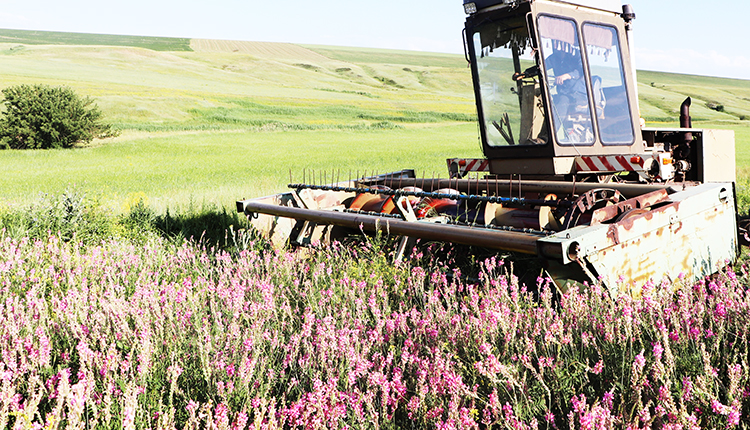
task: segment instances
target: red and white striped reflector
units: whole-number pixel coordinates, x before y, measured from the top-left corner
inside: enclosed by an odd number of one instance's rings
[[[644,171],[644,159],[642,156],[618,155],[611,155],[609,156],[586,156],[576,157],[576,168],[578,172],[613,172],[636,171]]]
[[[458,166],[458,170],[462,176],[466,173],[471,172],[489,172],[489,159],[477,159],[455,158],[447,159],[449,171],[451,170],[451,166],[455,165]]]

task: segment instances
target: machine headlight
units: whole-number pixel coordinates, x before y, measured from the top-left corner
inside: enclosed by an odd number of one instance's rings
[[[469,15],[477,12],[477,10],[476,3],[472,2],[468,2],[470,3],[464,3],[464,9],[466,14]]]

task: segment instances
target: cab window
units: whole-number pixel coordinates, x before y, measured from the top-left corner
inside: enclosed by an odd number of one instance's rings
[[[634,140],[631,112],[627,94],[620,50],[618,32],[614,27],[599,24],[587,23],[583,25],[583,37],[586,49],[591,80],[590,84],[594,95],[594,103],[601,142],[606,145],[621,145],[632,144]]]
[[[543,58],[546,78],[552,104],[553,132],[559,145],[593,145],[595,139],[589,100],[590,100],[583,64],[576,23],[572,20],[556,17],[543,15],[538,18],[538,26],[541,43],[540,47]]]
[[[538,71],[524,15],[499,23],[489,22],[475,29],[472,36],[473,54],[475,71],[477,79],[477,95],[481,102],[481,116],[487,144],[492,147],[504,147],[522,145],[545,145],[548,140],[545,111],[542,96]]]

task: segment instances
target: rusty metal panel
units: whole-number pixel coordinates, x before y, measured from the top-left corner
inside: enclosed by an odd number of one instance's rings
[[[700,159],[702,166],[703,178],[700,179],[704,182],[732,182],[736,181],[735,139],[733,130],[719,130],[705,129],[702,135],[702,153]]]
[[[249,222],[259,233],[268,238],[273,246],[279,248],[285,246],[292,232],[297,224],[298,220],[260,213],[246,213],[245,208],[249,200],[237,202],[239,212],[245,213],[248,217]],[[251,200],[279,206],[284,206],[297,207],[298,201],[292,193],[284,193]]]
[[[318,226],[313,223],[305,223],[291,217],[285,217],[267,213],[255,212],[247,209],[254,204],[261,204],[292,208],[301,208],[313,210],[322,209],[328,210],[343,209],[343,201],[354,196],[354,193],[338,192],[334,193],[317,190],[307,190],[296,191],[237,202],[238,211],[248,215],[249,223],[271,242],[275,247],[281,247],[287,244],[290,239],[299,241],[303,239],[305,243],[324,240],[322,239],[331,231],[326,225]],[[297,228],[301,229],[300,235],[294,238],[292,234]],[[345,186],[353,185],[353,183],[343,182],[334,185]]]
[[[737,251],[737,231],[732,184],[705,184],[671,195],[668,202],[659,203],[647,211],[639,211],[614,223],[577,227],[540,240],[540,252],[550,257],[557,253],[565,264],[582,264],[593,271],[614,295],[625,293],[638,294],[642,285],[650,280],[658,283],[665,279],[674,280],[680,277],[689,282],[715,272],[718,266],[735,259]]]
[[[645,209],[665,201],[669,199],[668,193],[666,189],[662,189],[626,200],[619,203],[607,206],[597,210],[592,215],[591,224],[597,224],[616,219],[617,217],[628,216],[627,214],[635,209]]]

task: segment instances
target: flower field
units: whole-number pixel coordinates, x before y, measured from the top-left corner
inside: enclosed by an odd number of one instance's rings
[[[98,100],[105,115],[124,133],[118,138],[75,151],[0,151],[0,429],[603,429],[750,429],[750,263],[741,263],[699,283],[648,284],[639,298],[612,298],[597,284],[558,295],[544,277],[524,286],[513,274],[510,260],[493,258],[465,267],[463,251],[416,254],[396,265],[379,238],[351,247],[279,251],[241,231],[248,224],[235,213],[233,201],[275,193],[287,186],[288,169],[326,173],[334,166],[384,173],[408,168],[427,175],[444,170],[446,157],[480,157],[470,72],[462,55],[337,47],[31,32],[0,31],[6,38],[0,70],[5,85],[36,84],[66,85]],[[678,125],[678,105],[690,94],[695,127],[735,131],[740,214],[750,207],[750,81],[639,71],[640,111],[651,126]],[[195,209],[193,202],[208,202],[219,207]]]
[[[381,247],[369,242],[358,248],[335,247],[303,253],[273,250],[240,235],[236,252],[218,251],[189,242],[174,246],[157,239],[136,245],[126,240],[108,240],[93,244],[64,241],[52,234],[37,239],[19,238],[1,230],[0,247],[0,429],[108,429],[379,428],[646,429],[748,428],[750,413],[750,288],[745,267],[738,267],[696,285],[647,285],[641,298],[611,299],[596,285],[557,297],[543,278],[530,290],[520,285],[501,260],[485,260],[478,277],[463,277],[447,257],[438,263],[419,255],[394,267]]]

